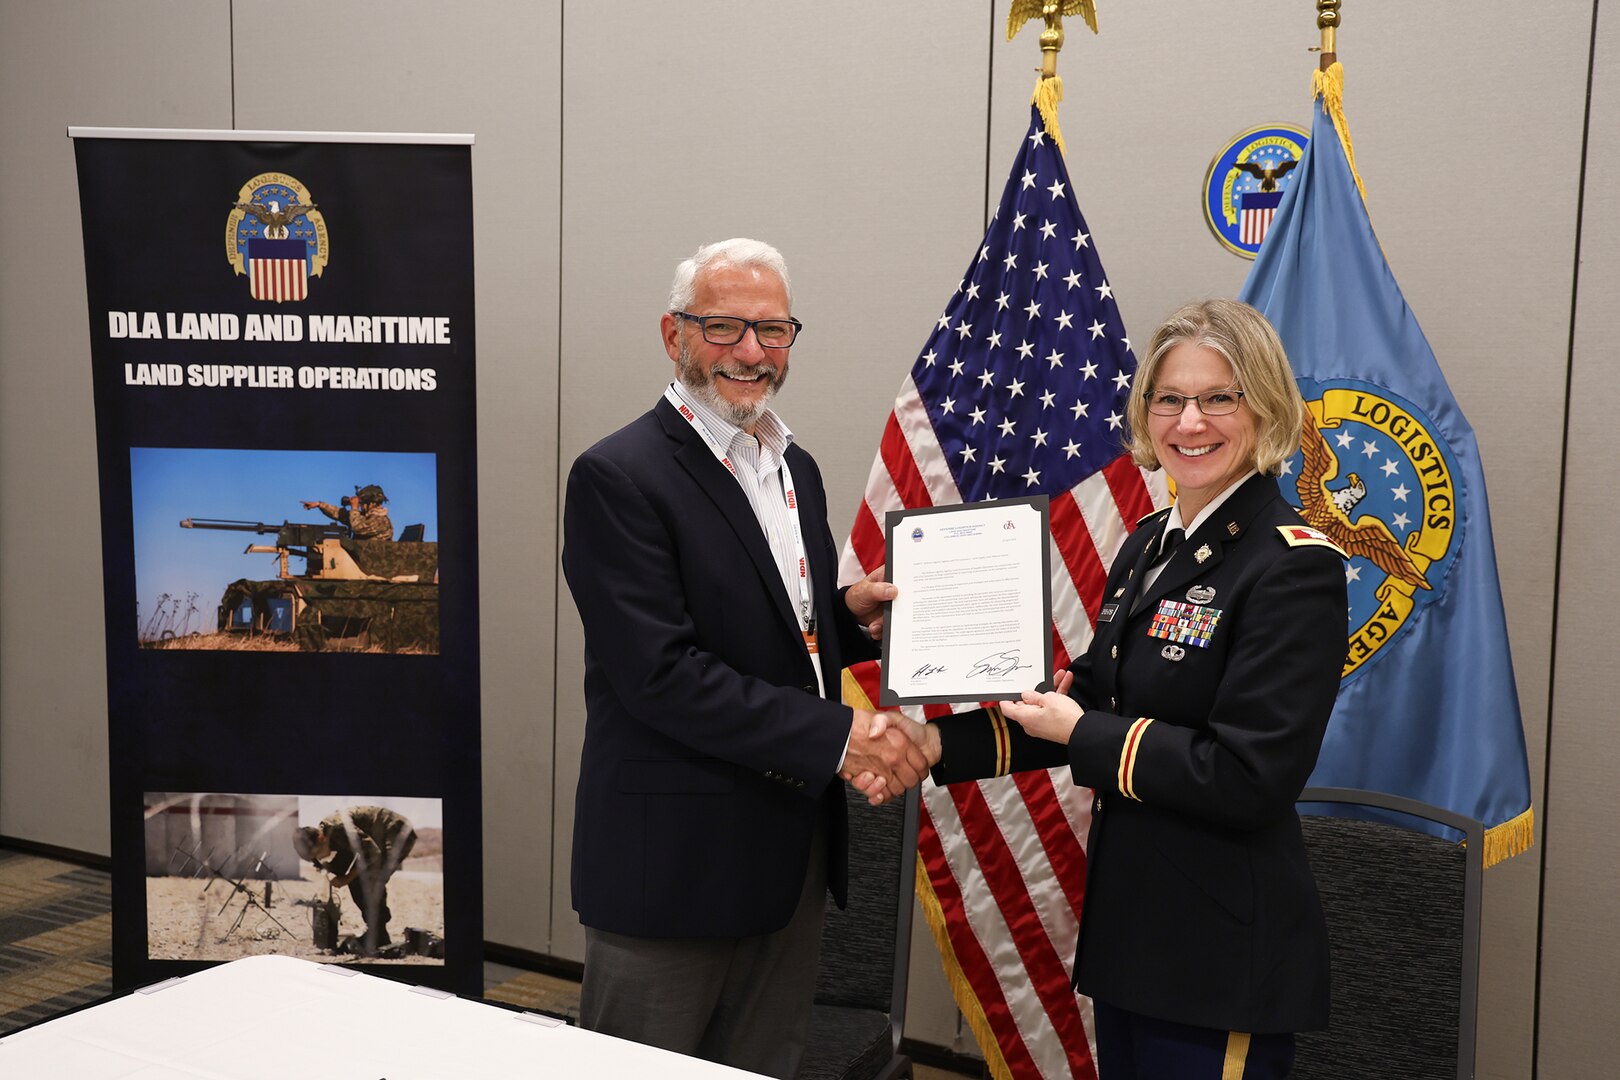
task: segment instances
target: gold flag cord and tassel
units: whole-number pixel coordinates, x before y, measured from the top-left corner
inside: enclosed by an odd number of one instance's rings
[[[1343,0],[1317,0],[1317,25],[1321,35],[1319,50],[1321,56],[1318,70],[1313,73],[1312,99],[1321,98],[1325,114],[1331,118],[1342,145],[1353,177],[1365,205],[1367,201],[1366,190],[1355,164],[1352,143],[1343,109],[1344,79],[1343,67],[1336,59],[1336,32],[1341,20],[1339,9]]]
[[[1321,97],[1324,113],[1331,118],[1342,145],[1352,174],[1365,205],[1367,201],[1366,190],[1355,164],[1352,142],[1343,109],[1344,77],[1342,65],[1336,59],[1324,70],[1313,72],[1312,98]]]
[[[1037,83],[1031,101],[1039,110],[1046,132],[1052,139],[1061,154],[1066,154],[1066,147],[1058,124],[1057,106],[1064,96],[1061,76],[1054,75],[1048,78],[1043,76]]]

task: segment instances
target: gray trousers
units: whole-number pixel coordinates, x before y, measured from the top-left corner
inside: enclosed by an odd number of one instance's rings
[[[625,936],[586,927],[586,950],[580,1009],[580,1027],[758,1073],[789,1080],[797,1074],[806,1046],[818,964],[826,890],[825,827],[818,825],[799,905],[788,925],[775,933],[751,937],[666,939]]]

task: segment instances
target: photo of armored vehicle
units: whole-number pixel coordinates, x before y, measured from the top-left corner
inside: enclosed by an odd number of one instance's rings
[[[421,525],[405,526],[399,540],[354,540],[343,525],[185,518],[180,528],[240,532],[275,537],[272,543],[249,543],[243,554],[276,554],[278,571],[274,579],[241,578],[226,585],[218,609],[218,631],[223,635],[280,638],[305,651],[341,650],[439,652],[438,543],[422,541]]]

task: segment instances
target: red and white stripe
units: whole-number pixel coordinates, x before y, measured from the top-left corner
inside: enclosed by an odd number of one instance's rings
[[[1073,785],[1067,768],[940,788],[924,782],[918,856],[932,896],[923,896],[924,912],[943,921],[932,928],[963,1013],[981,1039],[992,1073],[1002,1080],[1096,1078],[1090,1003],[1071,990],[1072,967],[1085,880],[1085,844],[1093,792]],[[1135,522],[1168,499],[1161,473],[1145,474],[1123,455],[1067,492],[1051,493],[1054,663],[1063,667],[1091,641],[1109,562]],[[885,563],[883,519],[889,510],[961,503],[961,499],[912,378],[908,375],[889,417],[841,563],[841,579],[847,584]],[[877,665],[864,664],[851,673],[870,701],[877,701]],[[940,716],[952,706],[929,706],[911,713]]]
[[[302,259],[250,259],[250,292],[254,299],[279,301],[302,300],[307,297],[307,263]]]
[[[1277,210],[1276,206],[1263,209],[1240,211],[1240,242],[1246,245],[1261,245]]]

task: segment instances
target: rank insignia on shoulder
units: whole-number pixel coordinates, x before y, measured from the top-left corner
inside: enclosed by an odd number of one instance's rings
[[[1285,525],[1276,527],[1283,540],[1291,547],[1310,546],[1319,546],[1328,548],[1336,552],[1342,558],[1350,558],[1345,551],[1322,531],[1306,525]]]
[[[1136,525],[1138,527],[1155,518],[1168,513],[1170,507],[1165,507],[1151,512],[1139,519]]]

